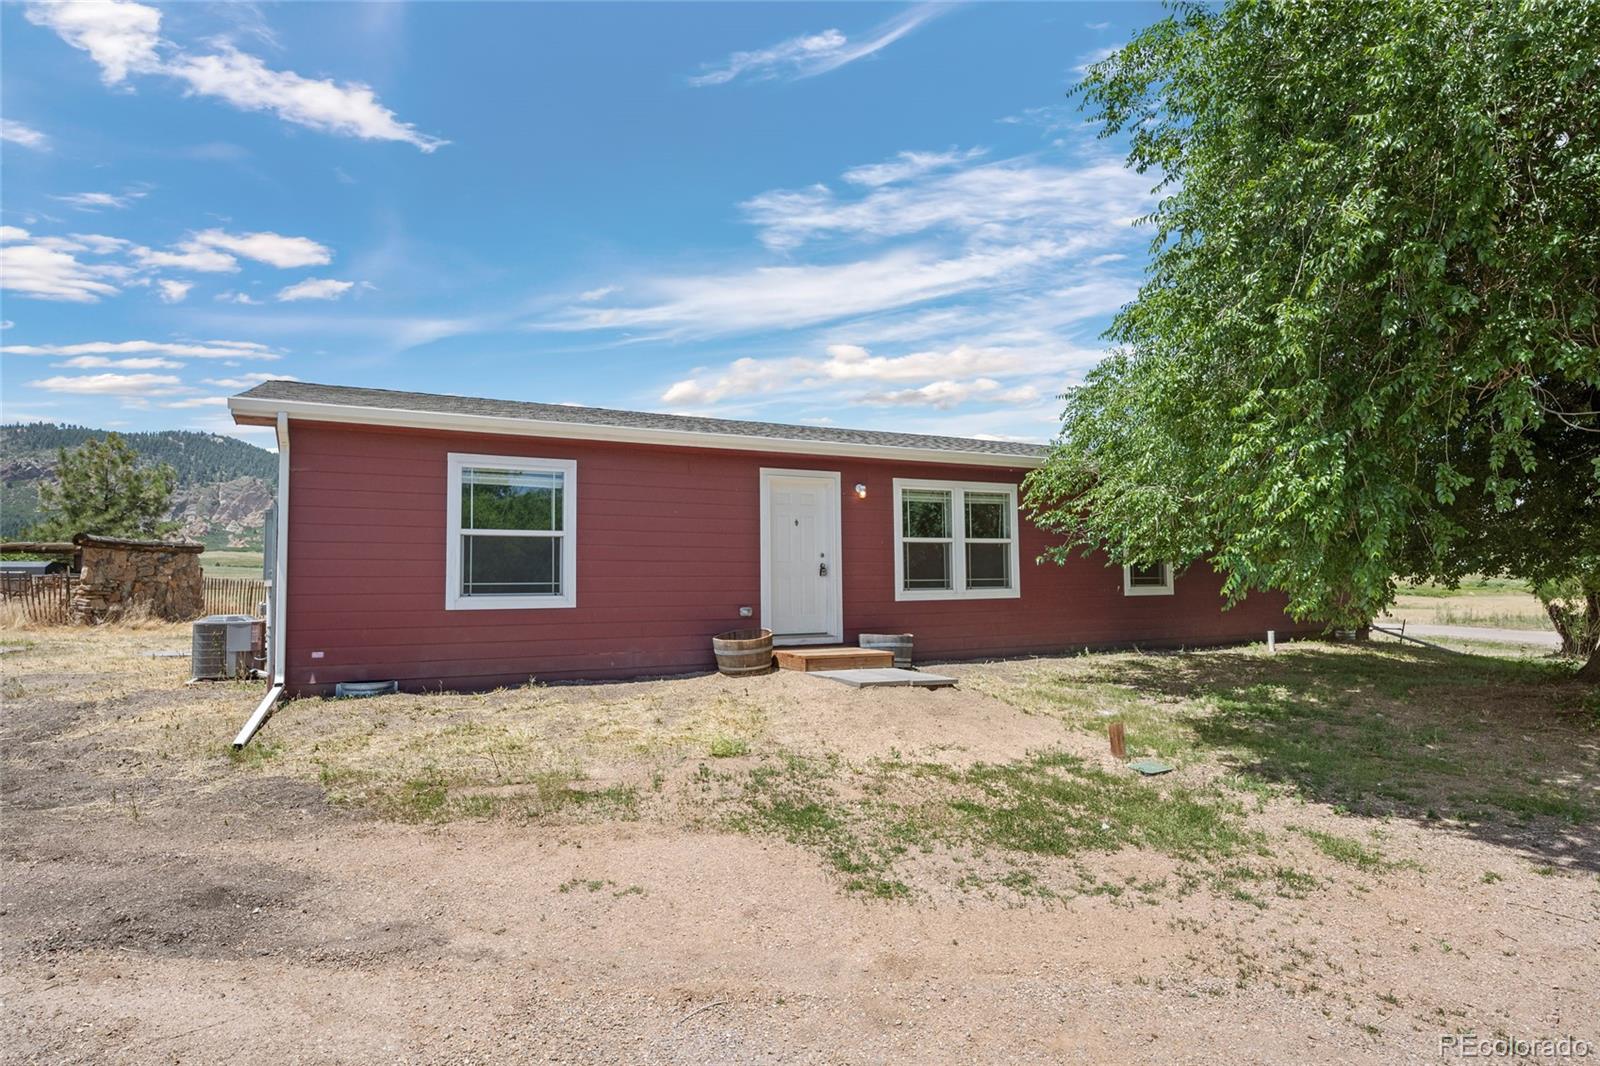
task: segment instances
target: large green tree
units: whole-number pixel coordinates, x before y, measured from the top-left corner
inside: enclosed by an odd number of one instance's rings
[[[39,504],[42,519],[32,535],[43,540],[66,539],[80,532],[109,536],[157,537],[177,527],[167,519],[176,478],[173,468],[166,464],[140,466],[135,452],[119,434],[109,433],[103,440],[91,438],[75,449],[59,449],[55,480],[40,485]]]
[[[1149,278],[1109,331],[1118,350],[1068,396],[1060,445],[1028,486],[1036,519],[1063,536],[1056,554],[1101,549],[1119,561],[1212,559],[1234,599],[1261,587],[1286,591],[1293,615],[1343,625],[1364,623],[1392,600],[1397,576],[1452,579],[1473,570],[1600,587],[1600,0],[1358,0],[1327,4],[1236,0],[1221,8],[1182,5],[1090,70],[1079,91],[1105,136],[1127,136],[1130,164],[1159,181]]]

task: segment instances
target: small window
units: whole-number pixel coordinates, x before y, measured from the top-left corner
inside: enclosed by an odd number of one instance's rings
[[[1008,484],[973,484],[895,479],[896,598],[901,600],[1015,597],[1019,594],[1017,575],[1016,487]]]
[[[558,607],[575,606],[575,461],[452,454],[449,458],[446,607],[453,610]]]
[[[1124,566],[1124,595],[1170,595],[1174,593],[1172,567],[1166,563],[1153,563]]]

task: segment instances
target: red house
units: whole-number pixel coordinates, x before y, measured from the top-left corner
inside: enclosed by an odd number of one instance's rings
[[[777,644],[853,643],[863,631],[913,632],[917,657],[932,660],[1057,653],[1083,647],[1213,645],[1314,629],[1288,620],[1280,597],[1260,595],[1224,612],[1220,577],[1203,564],[1129,569],[1081,558],[1064,566],[1035,562],[1050,540],[1018,514],[1019,483],[1047,449],[1009,442],[728,420],[271,381],[229,399],[237,423],[276,426],[280,458],[278,524],[277,678],[289,694],[325,693],[340,681],[398,680],[403,688],[481,688],[539,679],[620,678],[710,670],[712,634],[754,624],[773,630]]]

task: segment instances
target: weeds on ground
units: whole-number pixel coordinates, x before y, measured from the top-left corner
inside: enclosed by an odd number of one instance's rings
[[[1580,745],[1529,743],[1529,730],[1561,736],[1600,732],[1600,716],[1586,711],[1579,687],[1559,684],[1571,674],[1564,665],[1374,647],[1348,648],[1317,645],[1271,656],[1256,648],[1171,656],[1118,655],[1059,661],[1025,672],[974,679],[977,686],[1028,713],[1051,715],[1084,732],[1103,734],[1108,719],[1125,721],[1130,752],[1155,754],[1179,763],[1214,762],[1242,789],[1294,795],[1360,813],[1517,822],[1543,816],[1574,825],[1600,822],[1600,794],[1573,783],[1600,770]],[[1494,751],[1495,774],[1483,774],[1484,756]]]
[[[1377,848],[1368,846],[1353,838],[1310,828],[1297,829],[1314,843],[1321,852],[1336,861],[1370,873],[1383,873],[1399,868],[1400,864],[1387,860]]]
[[[1245,826],[1241,807],[1218,789],[1159,784],[1109,773],[1066,752],[1045,750],[1011,763],[957,767],[889,758],[853,768],[835,757],[812,758],[790,753],[742,774],[719,774],[703,766],[699,779],[714,811],[732,809],[721,817],[722,824],[737,831],[769,833],[819,852],[851,891],[887,899],[911,894],[905,869],[936,853],[953,861],[980,860],[999,869],[991,877],[975,869],[957,878],[961,887],[977,887],[990,882],[1024,895],[1060,894],[1022,864],[1033,858],[1070,858],[1088,853],[1141,847],[1203,868],[1222,869],[1226,860],[1263,854],[1263,837]],[[1103,886],[1083,877],[1071,890],[1120,894],[1126,886]],[[1282,884],[1295,891],[1305,887],[1299,876],[1287,871]],[[1133,886],[1150,895],[1158,888],[1133,881]],[[1250,869],[1248,879],[1273,875]]]

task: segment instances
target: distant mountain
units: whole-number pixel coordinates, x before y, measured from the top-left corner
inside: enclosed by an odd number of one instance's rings
[[[213,547],[259,548],[267,509],[273,501],[277,468],[276,454],[232,437],[191,431],[125,432],[121,434],[143,461],[169,464],[178,472],[171,516],[181,523],[184,535]],[[38,484],[54,475],[57,448],[73,448],[93,437],[104,437],[108,431],[77,426],[39,423],[0,426],[0,537],[14,538],[38,520]]]

